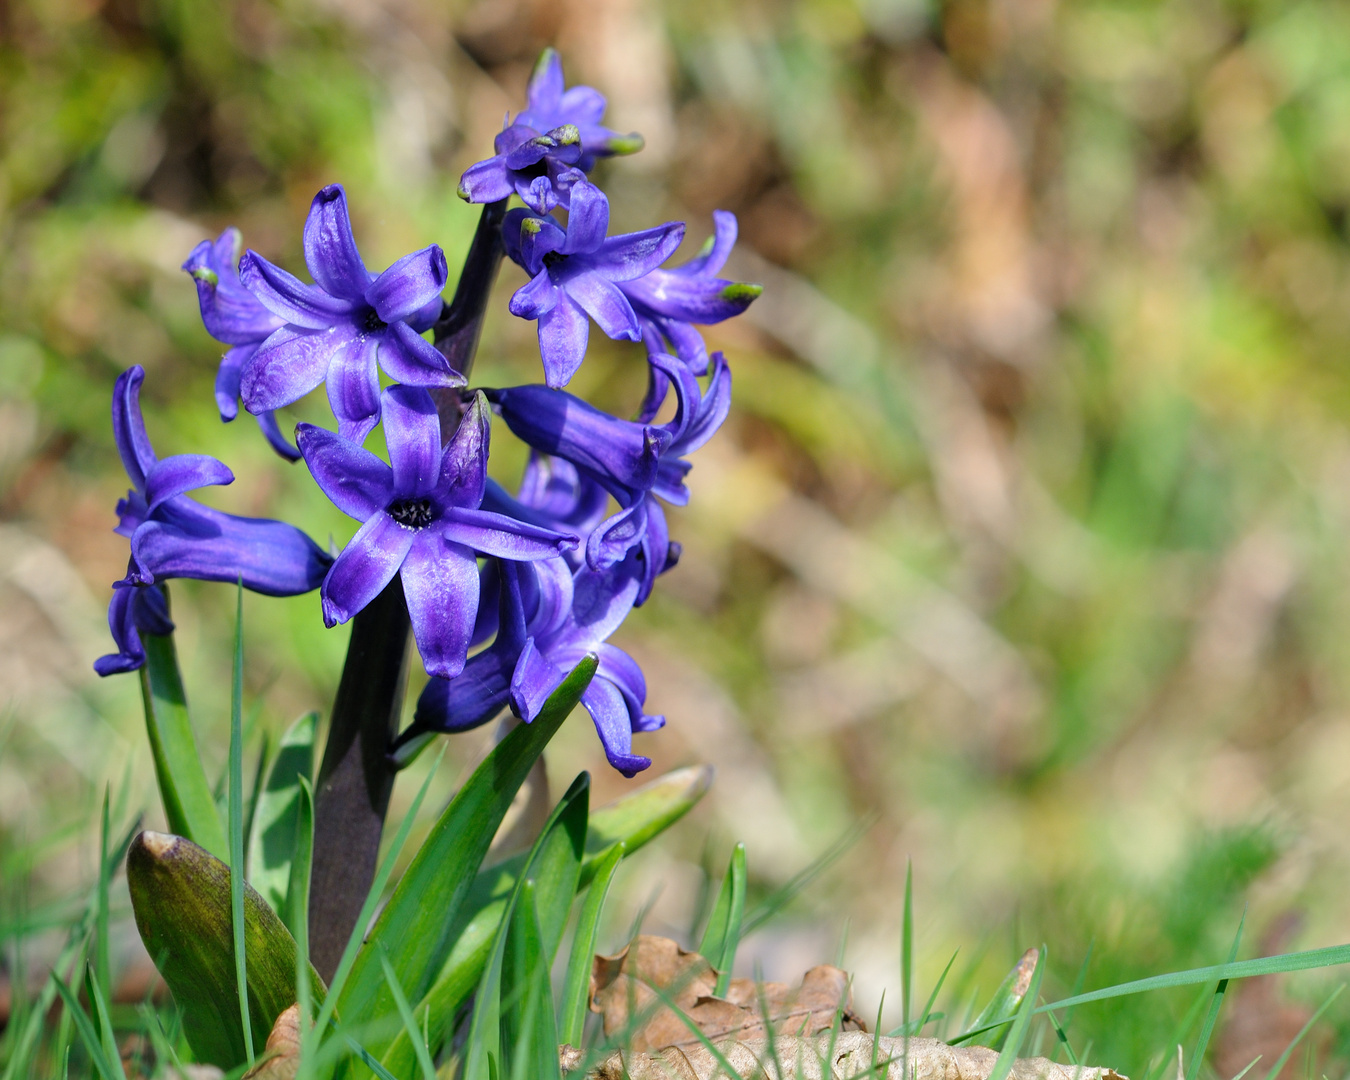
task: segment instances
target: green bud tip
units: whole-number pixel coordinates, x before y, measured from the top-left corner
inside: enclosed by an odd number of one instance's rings
[[[567,124],[557,128],[557,145],[574,145],[580,143],[581,137],[578,128],[572,124]]]
[[[470,193],[462,182],[457,188],[457,195],[462,199],[466,201],[470,201]]]
[[[606,147],[610,153],[618,155],[632,154],[642,149],[646,143],[643,136],[637,133],[612,137],[607,141]]]
[[[197,280],[205,282],[214,288],[219,285],[219,279],[217,274],[208,268],[204,267],[198,267],[190,272],[192,277]]]
[[[547,68],[552,60],[558,56],[557,51],[551,47],[545,47],[541,53],[531,74],[531,82],[543,76]]]
[[[734,283],[725,287],[720,294],[723,299],[728,301],[749,303],[761,295],[763,291],[763,286],[759,284],[747,283]]]
[[[542,227],[540,221],[534,218],[526,217],[521,222],[521,233],[536,234],[540,232]]]

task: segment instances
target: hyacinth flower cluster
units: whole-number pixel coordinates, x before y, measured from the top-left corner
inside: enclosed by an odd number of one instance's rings
[[[241,401],[280,456],[303,462],[324,495],[360,525],[341,551],[332,556],[292,524],[226,515],[188,497],[188,492],[234,479],[223,463],[197,454],[157,458],[140,417],[141,369],[124,372],[114,390],[114,432],[133,489],[118,507],[119,530],[132,544],[128,573],[114,584],[108,619],[118,650],[95,664],[100,674],[134,670],[146,662],[142,638],[173,629],[161,582],[174,577],[230,582],[270,596],[319,591],[326,626],[357,620],[381,597],[395,595],[429,678],[410,728],[389,741],[389,752],[432,733],[464,731],[509,712],[528,724],[577,662],[590,655],[599,665],[583,697],[611,765],[629,777],[651,765],[633,746],[633,734],[661,728],[664,718],[647,712],[646,682],[636,661],[607,640],[679,559],[663,507],[687,503],[688,456],[716,433],[730,409],[731,369],[720,352],[709,355],[698,327],[736,316],[758,295],[758,288],[719,277],[737,236],[734,215],[717,211],[712,239],[693,260],[666,267],[685,237],[682,222],[611,236],[608,199],[588,175],[599,159],[640,150],[642,139],[601,126],[606,100],[591,87],[566,87],[558,54],[548,50],[529,81],[527,109],[507,120],[492,156],[465,171],[460,196],[486,208],[452,304],[442,297],[450,276],[442,249],[431,243],[378,272],[368,269],[356,245],[344,188],[334,183],[315,195],[302,234],[308,283],[244,245],[235,228],[197,246],[182,266],[195,282],[203,324],[226,347],[215,385],[221,420],[234,420]],[[523,386],[470,388],[471,363],[481,317],[463,319],[463,308],[483,303],[504,253],[529,279],[510,297],[509,312],[537,324],[543,381]],[[586,357],[591,321],[610,339],[631,341],[648,368],[648,391],[630,419],[610,415],[564,390]],[[492,410],[532,452],[520,485],[512,494],[487,477]],[[303,423],[287,438],[280,412],[322,386],[336,427]],[[385,454],[364,445],[379,426]]]

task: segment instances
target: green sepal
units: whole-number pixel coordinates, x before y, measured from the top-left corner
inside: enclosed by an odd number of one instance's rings
[[[640,151],[646,145],[643,136],[637,133],[630,133],[626,135],[615,135],[606,140],[606,148],[612,155],[627,155]]]
[[[720,291],[721,298],[729,302],[743,302],[748,303],[759,297],[763,291],[763,286],[759,284],[735,282],[726,286]]]
[[[228,858],[227,838],[199,753],[191,725],[173,636],[146,634],[141,637],[146,657],[140,673],[146,724],[158,784],[168,824],[173,833],[191,840],[219,858]]]
[[[185,1034],[197,1060],[229,1070],[245,1062],[245,1046],[236,983],[230,899],[230,873],[227,865],[188,839],[161,833],[141,832],[133,842],[127,856],[127,878],[137,927],[147,950],[168,985],[181,1012]],[[255,1046],[263,1046],[278,1015],[296,1001],[296,947],[293,938],[268,904],[248,885],[244,900],[250,1019]],[[308,974],[315,998],[321,1000],[325,992],[322,980],[311,967]]]
[[[437,820],[382,911],[357,957],[338,999],[339,1013],[373,1020],[396,1014],[396,1006],[379,958],[383,950],[410,1000],[424,998],[455,944],[456,915],[469,893],[492,840],[516,793],[546,745],[579,702],[596,669],[597,657],[588,653],[557,688],[531,723],[517,726],[482,762]],[[364,1045],[379,1059],[389,1044],[390,1036],[371,1036]]]
[[[282,737],[254,813],[248,848],[248,881],[280,916],[286,917],[291,865],[297,837],[297,820],[301,799],[300,779],[312,776],[315,734],[319,714],[312,712],[297,719]]]

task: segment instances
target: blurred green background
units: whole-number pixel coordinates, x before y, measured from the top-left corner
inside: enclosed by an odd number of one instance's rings
[[[211,452],[240,477],[203,500],[240,513],[279,515],[342,544],[354,530],[298,469],[272,456],[249,418],[221,426],[210,393],[220,349],[204,334],[181,262],[195,243],[234,223],[252,248],[300,272],[299,231],[312,193],[333,180],[346,184],[363,253],[375,268],[434,240],[457,267],[477,217],[454,193],[461,169],[484,155],[544,44],[560,47],[569,77],[607,92],[612,126],[647,136],[642,154],[600,166],[618,230],[684,218],[692,252],[719,207],[739,214],[742,239],[729,271],[767,288],[746,316],[706,335],[730,357],[737,405],[721,435],[696,456],[691,507],[670,514],[685,558],[616,639],[641,659],[667,730],[639,738],[655,769],[707,760],[720,777],[698,813],[629,869],[605,946],[619,945],[632,922],[682,935],[698,909],[706,875],[743,838],[760,895],[786,880],[860,820],[868,830],[779,920],[745,945],[742,966],[783,979],[842,954],[862,1012],[898,1015],[899,923],[906,859],[914,862],[919,991],[924,995],[952,952],[986,994],[1027,945],[1049,942],[1048,995],[1067,993],[1090,949],[1087,987],[1223,959],[1246,904],[1243,955],[1350,940],[1350,366],[1350,8],[1328,0],[1061,2],[1054,0],[480,0],[8,0],[0,5],[0,816],[0,900],[10,913],[54,911],[92,875],[96,808],[109,781],[159,820],[134,678],[95,679],[90,662],[109,647],[102,608],[127,555],[111,511],[125,484],[107,421],[111,382],[130,363],[145,365],[147,419],[159,453]],[[324,631],[314,596],[245,602],[248,695],[261,706],[254,738],[332,700],[347,630]],[[233,590],[186,584],[173,589],[181,649],[211,770],[224,763]],[[1169,1046],[1194,993],[1079,1009],[1070,1033],[1092,1059],[1138,1076]],[[1257,1052],[1270,1063],[1334,979],[1325,973],[1247,992],[1213,1049],[1213,1068],[1230,1077]],[[505,312],[522,272],[505,267],[475,374],[484,386],[538,379],[534,328]],[[635,409],[645,379],[640,349],[598,335],[573,389],[622,414]],[[555,789],[588,766],[602,800],[625,790],[578,712],[549,756]],[[453,740],[441,795],[491,739],[487,730]],[[499,425],[493,470],[514,484],[524,454]],[[1342,1057],[1343,1006],[1314,1049]],[[290,416],[327,422],[323,402],[305,401]],[[127,921],[124,970],[144,970]]]

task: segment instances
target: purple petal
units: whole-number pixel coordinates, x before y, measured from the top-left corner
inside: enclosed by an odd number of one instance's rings
[[[297,428],[297,442],[311,474],[322,491],[340,510],[359,521],[365,521],[388,504],[393,498],[393,470],[373,453],[324,429],[307,424],[299,424]]]
[[[560,57],[556,50],[547,47],[541,54],[531,75],[527,90],[528,111],[544,116],[553,116],[558,112],[564,92],[564,79]]]
[[[136,530],[131,541],[132,558],[147,579],[182,578],[233,583],[241,577],[245,588],[268,595],[289,597],[317,588],[331,564],[332,559],[298,528],[276,520],[239,517],[205,507],[185,497],[163,504],[155,521],[147,521]]]
[[[404,322],[417,334],[430,330],[439,319],[446,305],[443,299],[438,294]]]
[[[631,777],[651,766],[651,758],[632,754],[632,721],[624,698],[613,684],[604,679],[594,677],[582,696],[581,702],[591,716],[610,764],[625,776]]]
[[[352,314],[358,302],[334,296],[318,287],[304,284],[291,274],[274,265],[250,249],[245,254],[240,265],[240,280],[266,308],[292,325],[307,329],[323,329]]]
[[[715,276],[722,269],[734,246],[738,233],[738,223],[734,213],[722,210],[714,210],[712,215],[714,224],[714,233],[697,256],[681,266],[670,271],[675,274],[694,276]]]
[[[418,533],[402,565],[401,578],[414,636],[428,674],[445,678],[455,677],[463,670],[479,599],[479,579],[477,565],[472,552],[453,543],[449,544],[429,530]]]
[[[572,629],[568,635],[570,646],[590,652],[619,628],[631,609],[639,586],[640,568],[637,558],[630,556],[629,560],[603,572],[582,568],[574,577]]]
[[[258,349],[258,343],[233,346],[222,357],[215,381],[214,394],[219,413],[223,422],[232,421],[237,416],[242,370]]]
[[[718,350],[711,358],[712,372],[708,386],[694,415],[671,448],[672,452],[682,455],[692,452],[705,444],[720,427],[728,415],[731,401],[731,372],[723,354]]]
[[[230,469],[216,459],[207,455],[189,454],[171,456],[160,461],[147,472],[145,484],[145,497],[148,503],[147,516],[153,516],[158,507],[166,500],[207,485],[227,485],[233,482],[234,476]]]
[[[415,387],[396,385],[385,390],[381,396],[381,412],[385,437],[393,472],[393,493],[396,498],[422,497],[431,493],[436,487],[441,465],[441,429],[436,405],[426,390]]]
[[[383,333],[371,336],[378,339],[378,365],[392,378],[399,382],[421,387],[459,387],[465,384],[465,377],[452,369],[446,357],[404,322],[394,322]]]
[[[328,294],[349,301],[359,301],[371,281],[371,275],[362,261],[353,236],[344,189],[338,183],[324,187],[314,198],[304,227],[303,238],[305,262],[314,280]]]
[[[678,561],[680,551],[679,544],[671,544],[664,511],[659,502],[653,499],[647,499],[647,525],[645,534],[640,543],[642,562],[638,590],[633,602],[634,608],[643,605],[650,596],[657,576],[672,568]]]
[[[561,96],[558,113],[569,122],[579,125],[598,124],[602,118],[607,104],[605,97],[592,87],[581,85],[566,90]]]
[[[588,535],[586,545],[586,563],[591,570],[598,571],[605,570],[623,561],[634,547],[641,543],[647,532],[647,499],[640,499],[631,506],[606,519]]]
[[[486,398],[481,392],[476,392],[454,435],[442,453],[436,501],[443,506],[477,508],[482,502],[486,484],[486,474],[490,437],[490,421]]]
[[[517,661],[511,680],[511,703],[513,711],[524,721],[529,722],[535,718],[549,697],[565,678],[565,672],[544,658],[537,649],[534,639],[530,638],[526,642]]]
[[[290,443],[282,432],[277,420],[275,411],[268,410],[258,414],[256,418],[263,435],[276,453],[285,459],[292,462],[300,460],[301,456],[297,448]]]
[[[509,311],[518,317],[531,320],[539,318],[552,311],[560,299],[562,292],[553,282],[547,269],[541,269],[530,282],[516,291],[509,302]]]
[[[607,197],[598,187],[587,181],[581,181],[572,186],[569,210],[566,242],[561,251],[566,254],[595,252],[604,243],[608,228],[610,215]]]
[[[483,554],[518,561],[552,558],[577,545],[578,537],[533,525],[490,511],[447,506],[443,512],[440,530],[448,540],[471,548]]]
[[[566,251],[567,235],[550,217],[525,217],[520,220],[518,241],[522,264],[530,274],[535,274],[545,267],[546,257],[551,254]]]
[[[379,511],[372,515],[361,527],[330,569],[323,583],[322,606],[325,624],[330,627],[348,620],[360,611],[377,596],[399,571],[418,534],[398,524],[386,513]]]
[[[515,658],[490,648],[468,659],[461,673],[452,679],[433,678],[428,681],[417,702],[414,725],[423,730],[454,732],[469,730],[493,719],[508,705],[510,697],[510,680]]]
[[[240,282],[237,269],[242,239],[237,229],[226,229],[215,242],[201,241],[181,267],[194,278],[203,324],[212,337],[227,344],[240,345],[261,341],[281,325],[281,320],[265,308]]]
[[[380,400],[380,387],[376,356],[379,340],[375,335],[361,335],[349,339],[331,356],[327,376],[327,392],[331,408],[338,421],[340,436],[361,444],[379,420]]]
[[[580,274],[567,280],[566,291],[611,339],[625,339],[636,341],[640,339],[640,332],[635,313],[627,298],[617,286],[595,272]]]
[[[365,290],[365,299],[376,311],[382,321],[392,323],[410,318],[430,301],[440,295],[448,280],[448,269],[444,253],[438,245],[433,244],[422,250],[402,257],[380,274]]]
[[[122,373],[115,382],[112,401],[112,420],[115,443],[127,474],[137,491],[143,493],[146,474],[156,463],[158,459],[151,446],[145,428],[139,401],[140,388],[144,380],[144,369],[139,365],[135,365]]]
[[[684,276],[672,271],[658,269],[642,277],[624,284],[624,292],[634,304],[652,316],[704,325],[714,324],[742,313],[761,293],[761,287],[713,277],[696,277]]]
[[[135,595],[140,590],[134,586],[114,587],[108,610],[108,626],[119,651],[99,657],[94,663],[94,669],[100,677],[136,670],[143,665],[145,658],[144,648],[132,615],[132,607]]]
[[[612,281],[627,281],[638,278],[658,268],[679,247],[686,226],[681,222],[669,222],[651,229],[609,237],[594,251],[584,256],[586,264]]]
[[[550,310],[540,315],[538,322],[538,338],[547,386],[558,389],[567,384],[584,359],[589,331],[589,320],[579,305],[559,290],[558,303]]]
[[[514,189],[511,176],[505,165],[502,155],[498,154],[473,165],[462,174],[458,189],[459,196],[472,203],[491,203],[510,196]]]
[[[285,327],[271,335],[244,366],[240,382],[240,394],[247,410],[255,414],[289,405],[318,387],[325,380],[333,354],[348,345],[357,333],[352,324],[340,324],[324,330],[306,331]]]
[[[570,616],[573,602],[573,572],[563,558],[537,560],[529,563],[505,562],[501,564],[519,577],[522,604],[528,613],[531,632],[542,638],[551,634],[563,626]]]
[[[602,677],[613,683],[623,696],[630,712],[640,714],[647,695],[647,689],[643,672],[635,660],[623,650],[611,644],[603,643],[594,649],[599,659],[596,677]]]

